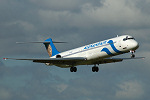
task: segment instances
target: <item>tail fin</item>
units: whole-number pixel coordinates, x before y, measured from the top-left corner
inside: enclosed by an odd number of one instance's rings
[[[51,38],[48,39],[44,41],[46,42],[42,44],[46,45],[45,46],[48,53],[50,57],[54,56],[60,53],[61,52],[57,51],[56,47],[55,47]]]

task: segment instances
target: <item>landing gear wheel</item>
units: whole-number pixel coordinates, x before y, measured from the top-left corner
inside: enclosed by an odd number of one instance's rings
[[[99,70],[99,68],[95,66],[93,67],[92,68],[93,73],[94,72],[98,72]]]
[[[131,50],[130,53],[131,51],[131,58],[135,58],[135,54],[134,53],[136,52]]]
[[[132,53],[131,58],[135,58],[135,55],[133,54]]]
[[[77,72],[77,68],[75,67],[71,67],[70,70],[70,72]]]
[[[70,70],[70,72],[73,72],[73,67],[71,67]]]
[[[75,66],[74,68],[74,72],[77,72],[77,68]]]
[[[96,67],[96,72],[100,71],[99,70],[99,67]]]
[[[92,67],[92,71],[95,72],[95,67]]]

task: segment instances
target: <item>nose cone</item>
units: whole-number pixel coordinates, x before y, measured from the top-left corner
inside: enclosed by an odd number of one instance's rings
[[[134,50],[135,50],[139,48],[139,43],[136,41],[132,42],[133,51]]]

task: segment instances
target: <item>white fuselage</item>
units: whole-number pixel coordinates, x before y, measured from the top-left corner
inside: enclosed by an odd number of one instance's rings
[[[139,47],[139,44],[135,41],[133,37],[128,35],[125,35],[117,37],[102,41],[87,45],[74,49],[66,51],[66,52],[59,53],[59,56],[60,54],[62,58],[77,57],[83,57],[87,59],[88,60],[98,59],[101,58],[105,58],[121,54],[129,52],[132,50],[134,51],[135,50]],[[56,58],[56,54],[55,56],[51,57],[52,58]]]

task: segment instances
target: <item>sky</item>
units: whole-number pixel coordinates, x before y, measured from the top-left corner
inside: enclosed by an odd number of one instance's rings
[[[0,71],[0,100],[111,100],[149,100],[150,96],[150,58],[150,20],[150,0],[0,0]],[[91,70],[92,66],[77,66],[79,72],[71,73],[69,68],[61,68],[54,66],[47,66],[43,64],[35,63],[28,61],[21,61],[3,60],[4,57],[23,58],[48,58],[48,55],[43,44],[16,44],[16,42],[35,41],[43,41],[48,38],[51,38],[55,41],[60,41],[69,42],[66,44],[56,44],[57,49],[61,52],[91,43],[126,34],[131,35],[139,42],[140,46],[136,53],[136,57],[147,57],[143,60],[131,60],[120,62],[121,63],[105,64],[99,65],[100,71],[94,74]],[[119,56],[120,57],[130,57],[130,53]]]

